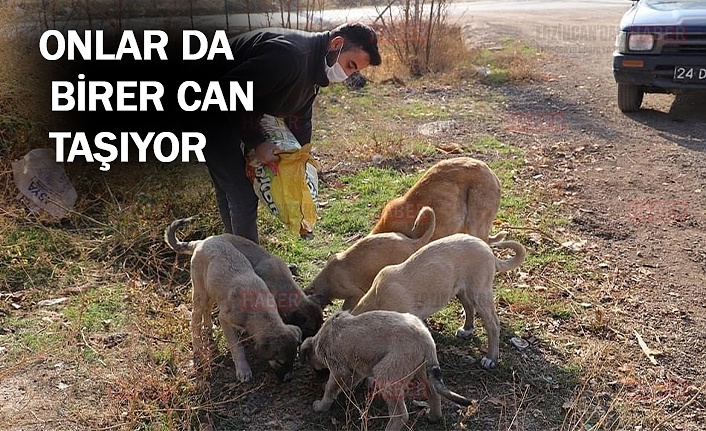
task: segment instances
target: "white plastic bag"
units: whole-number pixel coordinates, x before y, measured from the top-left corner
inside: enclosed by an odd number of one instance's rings
[[[31,150],[21,159],[12,162],[13,176],[14,180],[20,192],[18,199],[25,199],[31,211],[36,212],[42,210],[59,219],[65,217],[68,211],[72,209],[77,199],[77,193],[66,174],[62,164],[56,162],[56,152],[52,149],[45,148]]]

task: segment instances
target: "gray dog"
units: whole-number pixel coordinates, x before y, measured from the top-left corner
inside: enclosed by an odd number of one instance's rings
[[[388,311],[371,311],[355,317],[345,311],[339,311],[326,321],[317,335],[304,341],[300,350],[300,359],[307,362],[317,370],[328,368],[330,373],[323,398],[313,403],[314,411],[327,411],[343,388],[353,390],[365,377],[374,376],[377,389],[387,403],[390,417],[386,430],[391,431],[401,430],[408,419],[408,413],[404,401],[410,381],[416,378],[426,389],[430,407],[429,419],[437,422],[442,416],[440,395],[458,404],[465,406],[470,405],[471,401],[451,391],[445,386],[437,357],[435,344],[429,331],[420,319],[411,314]]]

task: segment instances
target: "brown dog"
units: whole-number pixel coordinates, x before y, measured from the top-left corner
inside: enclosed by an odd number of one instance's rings
[[[294,280],[286,263],[278,257],[271,254],[261,246],[246,238],[234,235],[224,235],[223,239],[228,241],[244,255],[252,265],[255,272],[265,283],[275,299],[278,311],[284,323],[298,326],[301,330],[304,339],[316,334],[323,322],[322,310],[318,303],[309,298],[297,284]],[[193,218],[175,220],[166,231],[167,241],[172,248],[178,251],[179,243],[175,237],[175,231]]]
[[[500,241],[506,233],[500,233],[493,237],[489,237],[493,222],[500,205],[501,195],[501,186],[497,177],[484,162],[468,157],[459,157],[441,161],[432,166],[403,196],[387,203],[382,212],[381,217],[371,233],[397,232],[414,237],[414,221],[422,207],[429,206],[434,210],[436,217],[436,229],[431,238],[433,240],[457,233],[467,233],[488,242]]]
[[[449,390],[444,384],[433,338],[421,320],[413,315],[386,311],[371,311],[358,316],[353,316],[347,312],[339,311],[326,321],[317,335],[306,340],[300,348],[300,360],[307,361],[316,370],[327,368],[331,371],[322,400],[315,401],[313,405],[315,412],[327,411],[336,399],[342,388],[353,390],[365,377],[374,376],[377,391],[387,403],[390,419],[386,427],[387,431],[401,430],[409,418],[404,399],[411,379],[418,379],[429,401],[430,410],[429,417],[432,422],[442,418],[440,395],[458,404],[465,406],[470,405],[471,401]]]
[[[266,360],[279,378],[286,381],[291,379],[294,362],[301,339],[301,331],[297,326],[284,324],[277,311],[275,299],[262,279],[258,277],[248,259],[228,241],[229,234],[209,237],[200,241],[178,242],[168,228],[165,232],[165,240],[176,252],[191,253],[191,276],[193,287],[193,307],[191,325],[195,364],[200,367],[205,361],[207,344],[213,345],[211,314],[214,304],[218,304],[220,323],[235,365],[237,380],[244,382],[252,379],[252,372],[246,358],[243,346],[238,337],[237,328],[242,328],[254,339],[256,356]]]
[[[494,306],[493,283],[495,273],[514,269],[522,263],[526,254],[525,248],[516,241],[504,241],[492,244],[493,247],[513,249],[515,257],[508,260],[501,260],[496,257],[488,244],[478,238],[464,234],[456,234],[430,242],[401,264],[388,266],[382,269],[375,279],[371,288],[361,299],[350,314],[357,315],[373,310],[387,310],[413,314],[423,320],[445,307],[455,295],[462,304],[466,315],[465,325],[456,332],[460,338],[472,335],[474,314],[476,307],[482,320],[488,336],[488,353],[480,362],[483,367],[488,369],[496,367],[499,354],[499,320]]]
[[[322,308],[329,304],[332,299],[344,299],[342,310],[350,310],[357,304],[359,300],[369,289],[375,277],[381,269],[388,265],[401,263],[417,250],[428,243],[435,229],[435,217],[434,212],[431,208],[427,207],[421,210],[415,220],[413,231],[417,232],[427,227],[421,234],[413,236],[393,232],[367,235],[346,250],[330,257],[325,267],[304,290],[306,294],[311,296]]]

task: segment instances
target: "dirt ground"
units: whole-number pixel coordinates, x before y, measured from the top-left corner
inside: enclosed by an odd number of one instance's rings
[[[528,158],[536,171],[536,179],[555,191],[558,199],[571,209],[574,225],[588,244],[596,263],[613,273],[615,284],[593,294],[611,305],[608,317],[635,346],[634,355],[641,355],[633,330],[641,334],[650,348],[664,352],[653,366],[646,360],[638,373],[651,378],[667,377],[675,381],[690,382],[694,402],[682,408],[674,429],[704,429],[704,350],[703,335],[706,328],[706,300],[702,292],[706,279],[706,219],[706,106],[704,94],[681,95],[646,95],[641,112],[623,115],[616,106],[616,87],[611,70],[611,54],[616,27],[624,8],[608,8],[599,10],[505,13],[500,17],[489,14],[475,14],[465,28],[466,40],[489,46],[504,35],[516,36],[536,46],[549,56],[541,71],[549,78],[535,85],[517,87],[508,91],[508,110],[513,120],[531,114],[524,131],[501,133],[500,140],[529,149]],[[561,119],[547,127],[537,124],[536,118],[550,118],[553,114]],[[523,129],[511,120],[509,129]]]

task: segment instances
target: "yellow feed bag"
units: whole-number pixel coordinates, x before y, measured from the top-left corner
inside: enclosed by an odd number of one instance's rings
[[[312,234],[317,216],[315,204],[310,187],[307,183],[307,165],[318,167],[315,161],[310,154],[311,144],[307,144],[298,150],[279,153],[280,160],[277,166],[277,173],[272,179],[270,192],[274,203],[278,209],[278,218],[287,225],[292,233],[308,236]]]
[[[311,155],[311,143],[307,144],[301,147],[296,139],[286,126],[282,120],[266,115],[262,119],[261,124],[267,138],[273,142],[280,149],[276,152],[280,157],[280,161],[274,166],[264,166],[256,161],[253,154],[248,154],[248,160],[246,172],[253,184],[254,190],[262,203],[287,226],[292,233],[309,239],[313,234],[313,229],[317,219],[316,206],[316,201],[318,194],[318,177],[317,173],[318,165]]]

